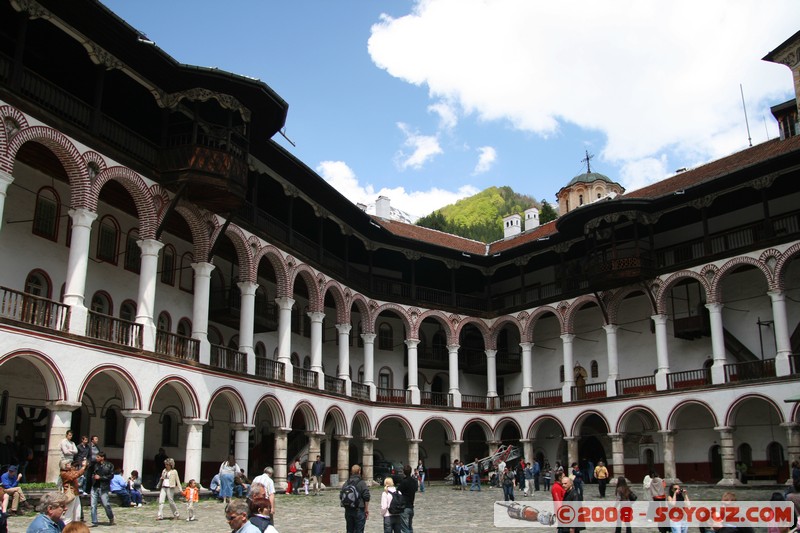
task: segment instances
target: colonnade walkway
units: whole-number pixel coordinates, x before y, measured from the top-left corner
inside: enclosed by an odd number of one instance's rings
[[[483,486],[481,492],[460,492],[441,482],[435,483],[424,492],[417,494],[415,506],[414,533],[461,533],[466,531],[531,532],[533,528],[495,528],[493,524],[493,501],[502,500],[502,491]],[[203,499],[196,507],[197,522],[186,522],[185,502],[180,503],[181,520],[156,521],[157,501],[151,496],[142,508],[123,509],[114,504],[116,526],[108,526],[103,509],[98,509],[101,526],[92,530],[99,532],[150,532],[201,531],[207,533],[226,533],[231,531],[224,518],[223,505],[215,500]],[[343,511],[339,506],[338,489],[329,489],[319,496],[296,496],[280,494],[276,496],[276,527],[280,533],[343,533],[345,529]],[[785,490],[783,486],[751,485],[734,488],[739,500],[767,501],[773,492]],[[693,501],[705,500],[718,501],[724,492],[731,489],[708,485],[681,484],[688,491]],[[380,487],[373,486],[370,518],[367,522],[365,533],[382,533],[383,527],[380,515]],[[30,512],[26,517],[9,517],[9,532],[24,532],[35,515]],[[540,491],[526,497],[517,492],[517,501],[550,501],[550,494]],[[600,500],[597,485],[587,485],[584,490],[585,500]],[[633,483],[632,487],[641,499],[643,493],[641,483]],[[637,532],[657,533],[657,528],[636,528]],[[613,500],[613,490],[609,486],[605,500]],[[613,528],[592,528],[592,531],[606,531],[613,532]],[[83,511],[88,520],[90,507],[86,506]]]

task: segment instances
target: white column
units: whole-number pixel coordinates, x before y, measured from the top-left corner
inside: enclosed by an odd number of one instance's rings
[[[279,309],[278,324],[278,361],[284,364],[284,378],[286,383],[293,383],[293,367],[291,363],[291,311],[296,300],[288,297],[279,297],[274,300],[278,305]]]
[[[366,480],[372,480],[374,475],[373,472],[373,443],[375,439],[369,438],[364,438],[362,445],[362,478]],[[342,483],[347,480],[339,479]]]
[[[574,371],[573,346],[574,334],[561,334],[563,350],[564,382],[562,388],[562,399],[565,403],[571,401],[571,389],[574,385]]]
[[[497,391],[496,364],[496,358],[497,350],[493,349],[487,349],[485,352],[487,363],[487,397],[493,398],[498,396]]]
[[[780,425],[786,429],[787,433],[787,461],[789,465],[793,464],[795,462],[800,462],[800,425],[796,422],[787,422]],[[791,485],[792,481],[791,474],[788,480],[787,479],[786,485]]]
[[[722,318],[722,314],[723,304],[715,303],[709,303],[705,305],[709,312],[709,316],[713,356],[713,364],[711,370],[713,384],[721,384],[725,382],[724,366],[726,361],[725,352],[723,323]]]
[[[194,273],[194,287],[192,333],[192,338],[199,340],[199,362],[205,364],[210,364],[210,344],[208,340],[208,320],[210,289],[210,276],[215,267],[213,264],[206,262],[191,263]]]
[[[612,450],[612,455],[609,469],[611,473],[609,477],[614,480],[619,477],[625,477],[624,458],[624,435],[617,433],[611,433],[607,435],[611,438]]]
[[[523,445],[523,455],[522,459],[526,462],[530,462],[532,465],[534,461],[533,444],[533,439],[520,439],[519,443]],[[467,461],[471,460],[467,457]]]
[[[735,460],[735,454],[733,438],[733,427],[724,426],[713,428],[720,433],[720,451],[722,466],[722,479],[716,484],[723,486],[732,486],[742,484],[736,477]]]
[[[325,386],[324,379],[324,372],[322,366],[322,331],[323,321],[325,317],[325,313],[321,312],[308,312],[307,314],[311,321],[311,333],[310,337],[311,351],[311,366],[310,370],[317,373],[318,377],[317,381],[319,390],[324,390]]]
[[[276,491],[282,491],[286,489],[287,485],[287,448],[288,434],[292,428],[275,428],[274,465],[273,464],[274,474],[273,480],[276,487]]]
[[[72,221],[71,239],[65,285],[64,303],[70,306],[70,317],[69,332],[81,336],[86,335],[86,325],[89,311],[85,305],[85,288],[87,273],[91,233],[91,224],[97,217],[97,213],[92,212],[85,209],[72,209],[68,211]]]
[[[364,370],[364,384],[368,386],[370,391],[370,400],[374,402],[377,396],[376,393],[377,392],[374,380],[374,341],[377,336],[373,333],[369,333],[361,335],[363,342]]]
[[[143,335],[143,349],[147,351],[153,351],[155,347],[156,327],[154,321],[154,313],[158,264],[158,254],[165,244],[153,239],[144,239],[136,241],[141,250],[141,262],[139,278],[137,314],[135,321],[142,325]]]
[[[233,426],[234,432],[234,455],[237,463],[247,474],[249,476],[248,466],[249,460],[249,437],[250,431],[255,426],[244,424],[238,424]]]
[[[316,459],[317,455],[320,455],[321,443],[321,438],[325,436],[325,433],[316,432],[314,431],[309,431],[305,433],[308,438],[308,448],[307,463],[304,468],[308,471],[308,475],[310,479],[312,466]]]
[[[680,483],[680,481],[677,477],[676,470],[674,440],[675,430],[664,430],[658,432],[662,435],[663,445],[663,453],[664,479],[672,483],[676,482]]]
[[[407,463],[404,464],[410,465],[413,469],[418,463],[419,459],[419,444],[423,441],[420,439],[408,439],[408,448]]]
[[[46,474],[46,481],[51,482],[58,482],[60,474],[60,462],[62,455],[60,447],[60,443],[65,437],[67,431],[71,429],[72,419],[72,412],[76,409],[80,408],[81,404],[77,402],[57,401],[45,403],[45,405],[50,412],[50,423],[48,440]],[[79,438],[75,437],[79,443]],[[78,432],[74,432],[76,436]]]
[[[352,328],[351,324],[336,324],[336,328],[338,337],[338,378],[344,380],[345,384],[345,392],[349,397],[352,393],[352,380],[350,374],[349,346],[350,340],[349,334]]]
[[[186,438],[185,463],[184,482],[188,482],[191,478],[200,481],[202,461],[202,445],[203,427],[208,421],[204,419],[189,419],[187,418],[183,420],[186,430]],[[157,469],[161,465],[156,465]]]
[[[408,363],[407,367],[408,373],[408,389],[411,394],[411,401],[412,405],[420,405],[421,401],[421,397],[420,390],[418,386],[418,366],[417,347],[420,341],[416,339],[408,339],[404,341],[407,347],[408,359]]]
[[[460,459],[461,454],[461,450],[460,446],[465,441],[459,440],[452,440],[445,443],[450,445],[450,459],[448,464],[451,468],[455,459]],[[447,472],[442,474],[447,475]]]
[[[650,318],[654,321],[655,327],[657,362],[657,370],[655,378],[657,390],[667,390],[668,386],[667,381],[667,376],[669,373],[669,357],[667,345],[667,315],[654,315]]]
[[[4,207],[5,202],[8,188],[14,180],[14,177],[10,174],[0,169],[0,230],[2,230],[3,221]]]
[[[448,351],[449,373],[449,394],[452,395],[453,407],[461,407],[461,395],[459,387],[459,372],[458,355],[459,345],[456,344],[447,346]]]
[[[609,324],[602,326],[606,333],[608,366],[607,389],[607,397],[611,397],[616,396],[616,381],[619,377],[618,356],[617,334],[618,326],[613,324]]]
[[[563,440],[567,442],[567,448],[568,456],[567,465],[564,465],[566,471],[567,467],[571,465],[574,462],[579,462],[579,452],[578,441],[576,437],[572,436],[564,436]]]
[[[121,413],[125,419],[125,429],[123,455],[123,469],[126,475],[130,475],[131,470],[136,470],[141,474],[143,471],[143,463],[146,419],[152,414],[150,411],[138,410],[123,410]]]
[[[255,294],[259,284],[253,282],[242,281],[237,283],[241,293],[240,300],[239,344],[239,351],[246,353],[247,363],[247,373],[251,374],[255,374],[256,365],[254,347],[254,342]]]
[[[338,441],[337,466],[338,466],[337,471],[341,485],[345,483],[349,477],[350,464],[348,464],[349,460],[349,444],[352,436],[335,436],[336,440]],[[372,478],[364,478],[368,483]]]
[[[788,376],[791,372],[789,357],[791,353],[791,346],[785,300],[785,292],[778,290],[768,292],[772,303],[773,321],[775,330],[776,352],[775,364],[777,376]]]
[[[522,350],[521,357],[522,383],[521,398],[521,406],[530,406],[530,396],[533,391],[532,382],[532,353],[533,343],[528,342],[524,342],[519,344]],[[526,454],[526,461],[528,456]]]

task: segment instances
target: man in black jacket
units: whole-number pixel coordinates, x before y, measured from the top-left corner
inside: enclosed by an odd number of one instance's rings
[[[413,533],[413,527],[414,507],[415,495],[418,489],[418,481],[410,475],[412,470],[410,465],[405,465],[403,469],[404,477],[399,484],[397,488],[403,497],[404,509],[401,515],[401,533]]]
[[[368,486],[365,481],[361,478],[361,469],[360,465],[353,465],[351,468],[351,476],[345,484],[343,488],[349,485],[355,486],[358,494],[357,503],[355,507],[345,507],[346,533],[364,533],[366,521],[369,517],[369,508],[370,494]]]
[[[106,460],[106,456],[104,452],[98,452],[95,457],[95,465],[93,469],[93,483],[91,491],[91,518],[92,526],[98,526],[97,506],[99,501],[101,502],[109,521],[109,525],[114,525],[114,515],[111,507],[109,503],[109,498],[110,482],[114,475],[114,465]]]

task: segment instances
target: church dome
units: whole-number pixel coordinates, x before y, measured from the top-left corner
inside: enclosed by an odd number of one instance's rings
[[[577,184],[582,183],[587,184],[592,183],[596,181],[603,181],[609,183],[614,183],[611,179],[604,175],[598,173],[592,172],[587,172],[574,177],[565,187],[570,187]]]

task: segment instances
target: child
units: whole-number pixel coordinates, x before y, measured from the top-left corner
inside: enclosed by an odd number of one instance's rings
[[[196,520],[194,512],[194,503],[199,501],[199,490],[195,480],[191,479],[184,490],[182,495],[186,498],[187,504],[187,509],[188,515],[187,521],[194,521]]]
[[[309,493],[309,480],[306,476],[303,480],[303,484],[306,497]]]
[[[141,508],[143,502],[141,490],[142,484],[138,474],[138,470],[132,470],[130,476],[127,481],[128,490],[130,495],[131,500],[131,504]]]

